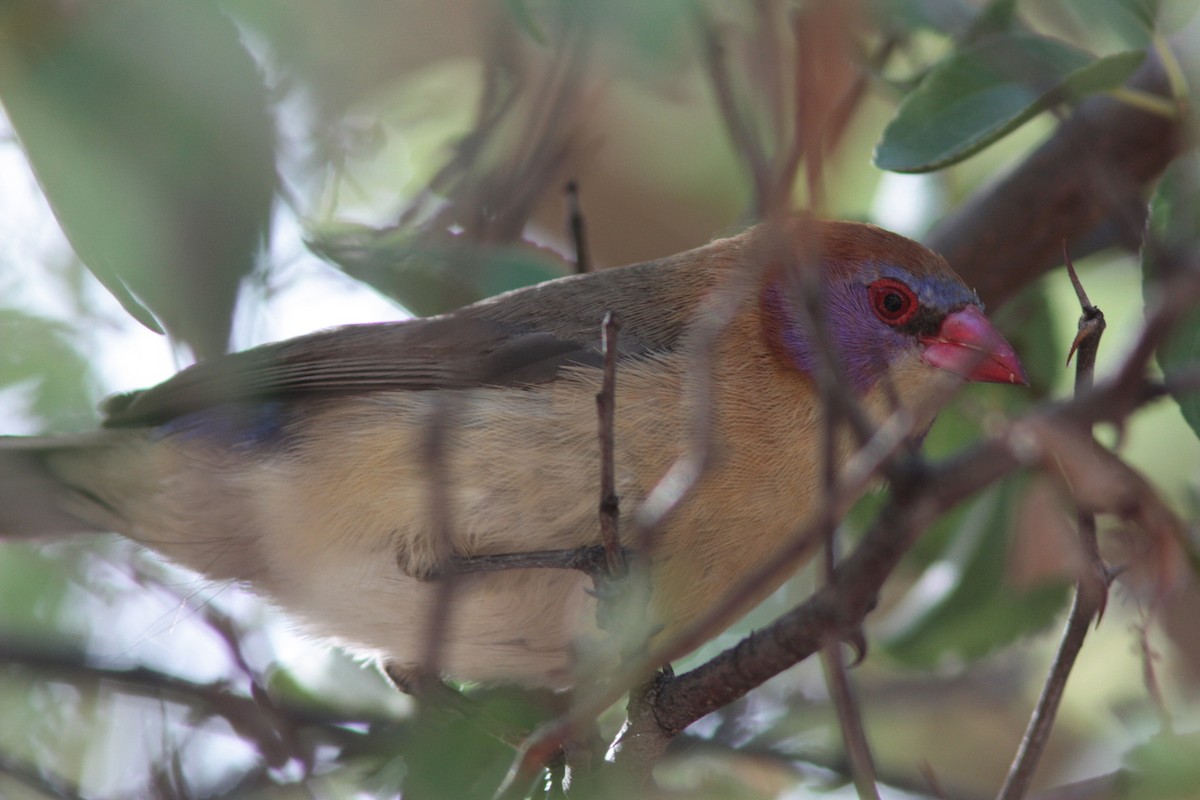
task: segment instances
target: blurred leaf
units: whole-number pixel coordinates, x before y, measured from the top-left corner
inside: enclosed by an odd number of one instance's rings
[[[1196,797],[1197,788],[1200,784],[1200,759],[1196,758],[1200,750],[1200,731],[1177,735],[1161,734],[1130,752],[1125,759],[1128,779],[1123,796],[1145,800],[1191,800]]]
[[[1046,282],[1039,281],[1021,291],[1017,296],[1006,302],[992,318],[1020,356],[1030,382],[1029,391],[1017,389],[1009,392],[993,393],[1024,405],[1030,401],[1048,397],[1063,372],[1067,347],[1057,341],[1056,310],[1050,299]]]
[[[978,15],[963,38],[963,44],[978,41],[994,34],[1006,33],[1012,30],[1016,21],[1017,0],[992,0]]]
[[[1147,47],[1151,42],[1163,4],[1163,0],[1067,0],[1068,5],[1073,8],[1079,21],[1089,30],[1110,32],[1116,35],[1119,41],[1130,47]],[[1195,7],[1195,3],[1189,1],[1187,5]]]
[[[1061,102],[1121,85],[1144,59],[1142,51],[1126,52],[1097,59],[1061,41],[1023,33],[993,35],[955,53],[931,69],[920,85],[904,98],[876,148],[875,162],[880,168],[898,172],[927,172],[961,161],[1005,136],[1031,118]]]
[[[1162,265],[1158,259],[1164,255],[1173,261],[1172,254],[1195,253],[1200,246],[1200,157],[1193,151],[1172,164],[1165,173],[1152,200],[1150,223],[1153,241],[1142,251],[1143,291],[1147,303],[1153,303]],[[1200,311],[1186,315],[1178,321],[1170,337],[1158,348],[1157,361],[1166,376],[1200,367]],[[1185,419],[1195,433],[1200,437],[1200,392],[1175,392],[1174,396]]]
[[[455,712],[429,705],[407,730],[403,743],[395,752],[403,753],[405,770],[404,795],[437,800],[467,800],[493,797],[513,760],[515,752],[480,724],[479,720],[495,720],[516,730],[532,731],[536,725],[553,717],[552,703],[546,695],[547,708],[534,700],[537,696],[518,690],[499,688],[473,692],[468,696],[479,712],[475,719],[466,719]]]
[[[350,276],[371,286],[381,293],[396,300],[417,315],[438,314],[506,291],[563,276],[561,260],[533,247],[461,244],[451,240],[427,240],[407,232],[374,229],[366,226],[338,225],[311,234],[308,243],[313,252],[337,265]]]
[[[58,618],[69,594],[69,585],[61,562],[33,546],[22,543],[6,542],[0,550],[0,637],[12,641],[29,641],[44,645],[48,638],[66,637],[59,631],[50,627]]]
[[[918,29],[927,28],[956,37],[965,33],[977,17],[978,11],[964,0],[876,0],[876,4],[880,6],[879,15],[891,21],[893,26],[898,26],[910,33]]]
[[[544,45],[549,44],[549,39],[538,23],[529,6],[529,0],[503,0],[511,18],[518,28],[526,33],[539,44]]]
[[[889,625],[895,626],[883,643],[891,657],[911,666],[929,667],[949,656],[959,659],[975,659],[1022,636],[1041,630],[1055,619],[1068,597],[1067,583],[1046,583],[1021,592],[1010,585],[1006,577],[1009,534],[1025,481],[1014,477],[981,494],[968,508],[942,558],[931,565],[895,611]]]
[[[312,133],[319,138],[329,133],[325,125],[337,126],[346,110],[365,102],[370,106],[377,92],[385,91],[395,80],[411,76],[440,61],[476,57],[479,44],[479,19],[486,10],[478,0],[360,0],[332,3],[327,0],[289,0],[281,3],[256,0],[221,0],[219,4],[269,48],[271,64],[278,69],[279,88],[302,88],[306,108],[316,116]],[[492,3],[498,16],[504,12],[500,3]]]
[[[694,32],[697,5],[694,0],[656,0],[650,3],[639,0],[611,0],[595,8],[600,12],[594,14],[600,41],[612,44],[618,53],[622,52],[635,63],[626,63],[627,67],[670,71],[678,68],[678,62],[691,45],[690,37]],[[726,4],[721,11],[743,11],[735,4]]]
[[[0,309],[0,341],[20,341],[22,346],[3,348],[0,352],[0,389],[24,384],[31,388],[29,410],[42,421],[59,425],[65,421],[79,420],[81,429],[93,426],[96,420],[89,383],[90,366],[70,340],[70,330],[62,323],[10,309]]]
[[[17,0],[0,9],[0,99],[54,213],[79,257],[137,319],[156,329],[146,307],[173,333],[204,354],[225,350],[239,279],[251,271],[267,232],[275,186],[274,132],[259,71],[242,46],[236,29],[211,2],[159,3],[136,0],[70,4]]]

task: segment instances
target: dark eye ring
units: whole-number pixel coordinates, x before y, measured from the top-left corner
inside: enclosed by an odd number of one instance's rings
[[[919,304],[915,295],[911,289],[899,281],[888,278],[881,278],[870,284],[868,288],[870,303],[873,311],[880,320],[889,325],[898,326],[910,320],[917,311]]]

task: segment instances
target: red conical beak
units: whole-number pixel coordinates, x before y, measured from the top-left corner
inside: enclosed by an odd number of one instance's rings
[[[962,309],[947,315],[935,336],[922,337],[921,342],[924,346],[922,360],[930,365],[951,371],[967,380],[1028,385],[1025,373],[1018,357],[1010,344],[975,306],[967,306]]]

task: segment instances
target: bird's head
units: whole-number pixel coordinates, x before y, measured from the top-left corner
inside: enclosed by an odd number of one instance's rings
[[[900,397],[921,395],[923,386],[952,375],[964,380],[1027,384],[1025,373],[1012,347],[984,315],[979,298],[957,276],[942,257],[904,237],[866,224],[824,221],[807,223],[797,240],[807,243],[806,252],[797,254],[796,263],[819,265],[821,303],[830,342],[848,381],[860,395],[868,395],[886,374]],[[819,366],[817,341],[796,296],[803,282],[783,270],[768,272],[760,299],[765,338],[772,352],[789,366],[811,376]]]

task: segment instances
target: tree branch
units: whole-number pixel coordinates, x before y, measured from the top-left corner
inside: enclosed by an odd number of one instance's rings
[[[1053,136],[1009,174],[976,195],[948,217],[927,237],[927,245],[941,253],[986,303],[1001,304],[1015,292],[1061,262],[1061,245],[1065,238],[1077,255],[1088,253],[1086,238],[1102,226],[1113,226],[1104,237],[1132,248],[1139,242],[1145,214],[1144,191],[1181,151],[1185,141],[1183,117],[1169,118],[1103,95],[1085,100],[1059,127]],[[1143,92],[1170,97],[1169,81],[1159,58],[1152,53],[1128,85]]]

